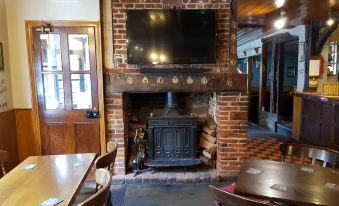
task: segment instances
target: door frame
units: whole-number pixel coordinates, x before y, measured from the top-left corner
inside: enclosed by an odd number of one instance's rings
[[[33,40],[33,36],[32,29],[35,27],[40,27],[42,24],[47,22],[52,27],[94,27],[95,31],[95,39],[97,74],[98,100],[100,116],[99,126],[100,128],[100,146],[101,154],[105,154],[106,152],[105,122],[104,117],[105,117],[104,104],[104,89],[102,61],[102,57],[101,30],[99,21],[33,21],[29,20],[25,21],[26,35],[26,40],[28,56],[30,80],[31,87],[32,107],[32,116],[35,134],[38,136],[34,137],[40,148],[37,148],[41,156],[42,152],[42,139],[40,129],[40,124],[37,92],[36,83],[35,63],[34,58]]]

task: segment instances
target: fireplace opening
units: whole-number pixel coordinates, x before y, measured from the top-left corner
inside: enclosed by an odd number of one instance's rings
[[[129,149],[128,166],[132,167],[134,158],[132,152],[135,146],[133,142],[136,131],[137,130],[140,137],[140,142],[143,144],[141,154],[142,160],[146,166],[155,167],[162,167],[193,166],[201,164],[200,155],[203,149],[199,146],[202,129],[206,123],[213,115],[213,93],[178,93],[168,92],[166,93],[135,93],[126,95],[128,104],[125,108],[125,111],[128,111],[129,123]]]

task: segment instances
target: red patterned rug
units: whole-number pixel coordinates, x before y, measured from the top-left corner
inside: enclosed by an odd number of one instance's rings
[[[247,148],[248,158],[252,158],[260,160],[260,159],[265,160],[281,161],[281,157],[280,146],[283,142],[283,139],[269,138],[252,138],[254,139],[249,139],[247,142]],[[309,158],[305,157],[304,162],[305,165],[311,165],[312,160]],[[295,157],[294,156],[293,162],[297,164],[301,164],[301,158]],[[292,162],[292,158],[290,156],[286,156],[284,162]],[[321,166],[322,162],[317,160],[315,165]]]
[[[247,141],[248,158],[260,159],[264,159],[277,161],[281,161],[280,144],[282,144],[282,140],[277,139],[273,138],[255,138]]]

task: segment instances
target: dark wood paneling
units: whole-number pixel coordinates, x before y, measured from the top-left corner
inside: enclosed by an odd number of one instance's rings
[[[7,171],[8,171],[15,167],[18,163],[18,152],[17,147],[15,119],[15,111],[13,110],[8,110],[10,111],[1,112],[0,115],[0,149],[8,151],[9,153],[8,164],[7,162],[5,166]]]
[[[301,126],[301,122],[302,104],[302,98],[298,97],[293,97],[293,121],[292,136],[294,139],[298,141],[299,139]]]
[[[79,153],[88,153],[86,152],[100,153],[100,143],[98,135],[99,135],[99,124],[86,124],[76,123],[74,129],[75,127],[75,131],[76,152]]]
[[[339,106],[337,103],[333,102],[322,101],[317,99],[304,97],[302,100],[302,114],[301,116],[302,120],[300,136],[300,142],[309,144],[331,148],[339,151],[339,137],[338,133],[339,129],[339,123],[338,118],[339,110]]]
[[[16,108],[15,113],[17,136],[18,149],[19,159],[20,162],[26,159],[27,157],[35,155],[41,155],[41,145],[40,136],[38,133],[39,129],[38,124],[36,120],[34,120],[33,111],[34,110],[28,109],[17,109]]]

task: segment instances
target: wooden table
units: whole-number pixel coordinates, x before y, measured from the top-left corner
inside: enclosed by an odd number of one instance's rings
[[[45,200],[52,197],[57,197],[63,199],[64,201],[57,205],[69,205],[73,202],[95,159],[96,154],[92,153],[88,153],[84,154],[55,155],[45,156],[32,156],[28,158],[0,180],[0,205],[24,205],[28,206],[33,205],[38,205]],[[31,163],[36,163],[37,165],[33,169],[27,170],[23,170],[22,167]]]
[[[257,160],[249,159],[244,162],[236,183],[235,192],[238,194],[281,202],[289,204],[302,205],[328,205],[339,206],[339,190],[337,190],[339,185],[339,171],[331,168],[301,166],[295,164],[264,160]],[[277,184],[286,187],[286,192],[283,187],[281,192],[270,188],[273,184]],[[262,170],[261,174],[251,174],[247,171],[252,168],[255,169]],[[333,183],[337,185],[336,189],[329,189],[324,185],[328,183]]]

